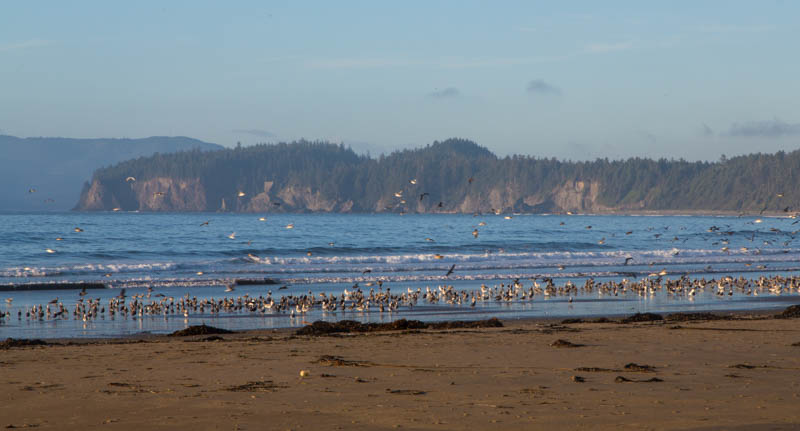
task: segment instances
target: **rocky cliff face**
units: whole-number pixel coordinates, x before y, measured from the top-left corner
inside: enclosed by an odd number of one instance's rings
[[[122,184],[104,184],[96,179],[83,190],[79,201],[75,208],[80,211],[106,211],[120,209],[128,211],[207,211],[206,196],[204,188],[198,179],[177,179],[160,177],[146,180],[126,182]]]
[[[141,211],[204,211],[207,207],[205,189],[198,179],[176,179],[159,177],[143,181],[132,182],[130,186],[139,205],[137,209]]]
[[[94,181],[89,185],[87,184],[81,194],[79,202],[75,209],[82,211],[96,211],[109,210],[115,208],[111,202],[104,202],[104,199],[108,197],[102,184],[98,181]]]
[[[629,208],[616,208],[603,205],[599,200],[602,185],[595,181],[568,181],[550,190],[539,190],[535,193],[526,192],[522,186],[517,184],[507,184],[479,192],[469,193],[450,201],[442,200],[442,206],[438,207],[439,200],[428,197],[421,199],[416,195],[397,197],[394,191],[388,191],[375,202],[356,202],[352,199],[325,195],[319,190],[305,185],[291,184],[278,187],[273,181],[264,181],[261,190],[243,190],[241,196],[238,190],[232,190],[229,195],[211,197],[201,180],[197,178],[182,179],[178,178],[158,177],[127,182],[116,181],[112,184],[105,184],[96,179],[85,187],[76,209],[84,211],[107,211],[119,208],[123,210],[192,212],[207,211],[260,212],[350,212],[357,208],[368,208],[375,212],[462,213],[488,212],[492,211],[537,213],[576,212],[587,212],[598,213],[640,209],[641,205]]]
[[[221,211],[248,212],[351,212],[354,205],[353,201],[324,196],[317,190],[305,186],[289,185],[279,189],[274,187],[272,181],[264,181],[263,190],[256,193],[239,196],[238,191],[211,203],[205,188],[200,179],[179,179],[159,177],[145,180],[139,180],[113,187],[96,180],[86,186],[75,209],[79,211],[109,211],[117,209],[128,211],[180,212]]]

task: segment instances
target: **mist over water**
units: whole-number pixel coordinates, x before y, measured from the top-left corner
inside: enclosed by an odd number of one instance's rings
[[[641,278],[664,271],[664,279],[735,276],[793,275],[800,271],[800,245],[793,240],[800,225],[792,218],[689,216],[491,215],[305,214],[200,214],[115,213],[60,213],[0,214],[0,284],[75,282],[103,282],[111,289],[90,291],[89,297],[108,299],[126,289],[129,295],[150,290],[177,297],[188,294],[200,298],[252,295],[338,294],[358,283],[363,290],[387,288],[397,292],[447,285],[469,290],[520,280],[528,288],[534,278],[552,277],[557,286],[570,280],[579,285],[590,277],[599,281]],[[140,332],[164,332],[203,322],[234,329],[291,326],[318,319],[390,320],[402,317],[429,320],[496,316],[500,318],[622,314],[645,310],[736,309],[780,308],[788,296],[730,297],[700,296],[691,301],[662,297],[643,299],[631,294],[614,297],[579,296],[569,303],[566,298],[535,299],[525,304],[482,304],[478,307],[423,305],[390,313],[371,311],[356,314],[312,312],[295,318],[282,314],[251,316],[189,316],[185,319],[143,318],[135,322],[113,321],[85,323],[72,320],[42,323],[16,319],[16,313],[31,305],[46,303],[56,296],[68,307],[78,300],[77,290],[0,291],[1,298],[13,298],[12,303],[0,302],[0,310],[13,313],[0,332],[37,337],[122,335]],[[274,279],[277,285],[239,286],[234,293],[224,293],[225,286],[239,279]]]

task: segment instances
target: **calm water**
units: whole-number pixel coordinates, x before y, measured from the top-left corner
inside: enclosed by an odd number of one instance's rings
[[[362,290],[385,288],[398,292],[446,285],[472,290],[520,279],[527,288],[532,278],[551,277],[558,286],[570,280],[581,285],[589,276],[599,281],[639,277],[666,270],[664,278],[742,276],[753,279],[763,275],[800,275],[800,244],[793,240],[800,223],[791,218],[658,216],[480,215],[394,215],[289,214],[273,215],[239,214],[36,213],[32,214],[0,214],[0,284],[95,281],[104,282],[110,289],[90,290],[86,298],[100,298],[105,303],[125,289],[128,296],[145,293],[206,298],[267,295],[338,294],[358,282]],[[567,297],[536,298],[532,301],[505,303],[486,301],[474,307],[442,304],[401,308],[394,312],[365,311],[323,312],[317,309],[305,314],[275,313],[194,314],[110,319],[25,319],[24,312],[34,304],[45,304],[55,298],[71,309],[80,297],[77,290],[1,291],[0,311],[12,313],[0,327],[2,337],[118,336],[144,332],[162,333],[201,323],[235,329],[297,326],[317,319],[377,321],[411,318],[424,320],[606,315],[628,314],[639,311],[720,310],[782,308],[800,300],[795,294],[717,296],[707,291],[691,300],[661,295],[642,297],[632,293],[617,295],[577,295],[571,303]],[[233,293],[223,291],[234,279],[275,278],[279,285],[237,287]]]

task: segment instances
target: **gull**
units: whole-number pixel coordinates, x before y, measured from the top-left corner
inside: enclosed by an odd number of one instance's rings
[[[328,244],[329,246],[333,246],[336,244],[333,242],[329,242]]]
[[[423,193],[419,195],[419,199],[421,202],[424,198],[424,197],[429,195],[429,193],[427,192],[423,192]]]
[[[291,223],[289,224],[288,224],[284,227],[287,229],[293,229],[294,227],[295,226]]]
[[[30,188],[28,191],[29,195],[31,193],[35,193],[36,191],[36,189],[34,188]]]
[[[246,194],[244,192],[240,191],[237,194],[238,197],[244,197]]]
[[[364,274],[371,273],[372,271],[371,269],[367,269],[363,271],[362,270],[362,274]]]
[[[83,229],[79,227],[75,227],[74,230],[74,232],[83,232]]]
[[[203,271],[198,271],[197,270],[196,275],[202,275],[204,274]]]
[[[509,220],[513,218],[512,216],[506,215],[508,216],[504,216],[504,219]]]
[[[119,207],[116,207],[112,208],[113,213],[114,212],[117,212],[121,210],[121,208]]]
[[[599,246],[600,245],[603,245],[605,242],[605,237],[602,237],[604,238],[600,238],[602,239],[598,241]]]
[[[265,217],[261,217],[260,216],[259,221],[266,221],[266,218]]]
[[[624,265],[628,265],[631,260],[635,260],[634,259],[633,257],[626,257],[624,264]]]
[[[395,191],[394,196],[400,198],[402,197],[402,191],[398,191],[400,192],[396,192]]]
[[[229,235],[228,234],[228,238],[233,239],[235,239],[236,234],[237,233],[233,232]]]
[[[413,179],[409,180],[409,183],[413,185],[416,185],[417,184],[417,180],[416,179]]]
[[[56,297],[56,298],[49,301],[49,304],[54,304],[58,303],[58,297]]]
[[[663,276],[667,275],[667,271],[665,269],[661,269],[663,270],[658,273],[659,276]]]
[[[629,231],[625,232],[625,235],[629,235],[633,233],[633,231]]]
[[[87,295],[87,291],[85,287],[79,292],[79,296],[83,297],[83,296]]]
[[[436,259],[443,259],[444,257],[443,255],[439,254],[435,254],[434,257]]]
[[[56,241],[62,241],[63,239],[62,237],[58,237],[57,236]]]
[[[565,268],[565,266],[563,265],[558,265],[558,270],[564,270]]]
[[[210,220],[208,221],[206,221],[200,224],[201,228],[203,226],[208,226],[210,222]]]
[[[153,193],[153,197],[159,197],[164,196],[164,192],[162,192],[158,191],[160,192],[155,192]]]
[[[132,182],[136,181],[136,178],[132,176],[128,176],[125,180],[127,182]]]
[[[426,236],[425,241],[430,242],[435,242],[435,240],[429,237],[427,237]]]
[[[56,252],[55,251],[55,250],[48,248],[44,250],[46,251],[46,252],[51,254]]]
[[[235,289],[235,287],[233,283],[229,283],[231,284],[227,284],[226,287],[225,292],[233,292]]]
[[[478,238],[479,234],[479,233],[478,229],[474,229],[472,233],[472,235],[476,238]]]
[[[312,256],[312,252],[310,251],[309,250],[306,254],[308,255],[306,256],[310,256],[308,257]]]
[[[452,265],[447,272],[445,276],[445,277],[449,277],[454,271],[456,264],[452,264]]]
[[[482,222],[479,222],[478,226],[486,226],[486,222],[484,221],[480,221]]]

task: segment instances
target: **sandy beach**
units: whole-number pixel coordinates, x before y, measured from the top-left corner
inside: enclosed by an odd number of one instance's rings
[[[577,323],[535,320],[505,321],[500,328],[423,329],[316,336],[296,335],[294,330],[245,332],[232,334],[105,340],[47,340],[47,346],[5,346],[0,352],[0,426],[7,428],[70,429],[211,429],[242,430],[273,429],[690,429],[800,429],[800,319],[775,319],[768,315],[748,315],[725,320]]]

